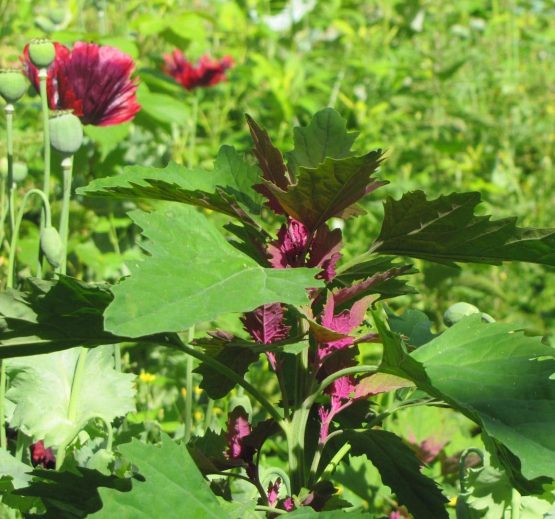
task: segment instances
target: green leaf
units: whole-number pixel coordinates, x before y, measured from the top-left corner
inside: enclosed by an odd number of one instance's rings
[[[187,519],[225,519],[229,515],[220,507],[216,498],[194,463],[185,446],[179,445],[163,433],[161,446],[148,445],[134,439],[131,443],[120,446],[119,450],[128,461],[137,467],[144,481],[132,479],[132,490],[128,492],[120,492],[110,489],[100,489],[103,508],[91,517],[97,519],[143,519],[150,519],[156,517],[174,517],[177,511],[186,511]]]
[[[169,95],[150,92],[144,83],[142,84],[137,91],[138,100],[141,106],[141,116],[145,115],[160,123],[168,124],[173,123],[179,126],[184,126],[188,122],[190,115],[190,111],[184,102]]]
[[[285,212],[290,216],[300,221],[310,229],[315,230],[327,220],[334,216],[348,217],[361,214],[361,210],[353,205],[365,195],[383,184],[372,177],[382,161],[382,152],[378,149],[363,156],[340,159],[327,158],[320,164],[313,168],[303,167],[299,168],[296,184],[292,184],[285,190],[266,180],[262,182],[277,200]]]
[[[29,473],[33,471],[33,467],[27,465],[11,455],[9,451],[5,449],[0,449],[0,477],[8,476],[12,478],[12,484],[14,489],[22,488],[28,485],[32,478],[32,477]]]
[[[365,455],[379,471],[383,482],[392,489],[401,504],[405,505],[416,519],[439,519],[448,517],[445,505],[447,501],[433,480],[429,479],[420,472],[420,463],[412,450],[404,444],[402,440],[394,434],[383,430],[370,430],[359,432],[350,430],[345,432],[343,436],[351,445],[350,453],[356,456]]]
[[[555,350],[543,344],[539,337],[528,337],[512,324],[484,323],[478,314],[464,319],[435,339],[414,352],[412,357],[423,364],[431,384],[460,410],[479,423],[489,436],[504,444],[520,461],[522,475],[530,480],[543,476],[555,478],[555,437],[552,433],[555,429],[555,379],[549,377],[555,372]]]
[[[115,299],[105,312],[105,328],[111,332],[136,337],[161,331],[168,332],[185,330],[193,324],[214,319],[224,313],[249,311],[263,304],[278,302],[289,304],[305,304],[308,300],[305,288],[322,286],[322,282],[314,279],[319,269],[296,268],[279,270],[264,268],[229,244],[214,226],[199,212],[187,206],[172,205],[147,213],[137,211],[132,213],[133,220],[143,228],[143,234],[150,239],[144,247],[150,255],[141,263],[131,266],[131,276],[113,288]]]
[[[416,191],[405,194],[398,202],[389,197],[384,204],[384,218],[380,234],[372,248],[373,252],[418,258],[438,262],[469,262],[493,264],[499,264],[503,261],[522,261],[555,266],[555,229],[516,228],[516,218],[508,218],[492,221],[490,216],[477,216],[473,213],[481,200],[481,195],[475,192],[463,193],[454,193],[428,201],[424,192]]]
[[[212,171],[196,169],[191,170],[172,162],[164,168],[137,166],[126,167],[123,173],[117,176],[93,180],[89,185],[77,190],[79,194],[95,197],[109,197],[121,199],[151,199],[173,201],[204,207],[243,220],[250,221],[245,212],[255,216],[260,214],[263,197],[251,188],[259,181],[259,168],[248,163],[231,146],[221,146]]]
[[[327,108],[316,113],[307,127],[295,127],[294,132],[294,150],[287,154],[289,168],[295,173],[300,167],[309,168],[316,168],[327,158],[340,159],[352,156],[351,148],[359,132],[347,132],[346,121],[333,108]]]
[[[73,439],[80,430],[92,419],[98,417],[109,423],[115,418],[134,410],[134,375],[121,373],[115,370],[112,349],[108,347],[98,347],[87,352],[80,388],[76,390],[73,385],[80,349],[70,349],[65,351],[30,357],[24,357],[7,361],[7,371],[10,378],[10,384],[6,398],[15,404],[15,409],[9,423],[13,427],[20,428],[35,440],[44,439],[46,445],[60,446]],[[76,405],[75,416],[69,417],[70,396],[73,390]]]
[[[363,511],[350,512],[339,510],[333,510],[318,512],[309,506],[305,506],[299,508],[296,510],[287,514],[282,515],[282,517],[288,517],[296,519],[343,519],[341,518],[350,519],[373,519],[377,517],[375,514]]]
[[[113,297],[107,286],[92,285],[61,275],[56,281],[49,281],[27,278],[25,291],[11,290],[0,293],[0,358],[4,358],[52,352],[81,345],[88,346],[117,343],[124,340],[103,330],[103,313]]]
[[[418,347],[431,341],[436,335],[431,332],[431,328],[433,324],[425,313],[418,310],[411,309],[407,309],[400,317],[391,311],[388,311],[388,320],[391,330],[406,337],[409,345]]]
[[[484,433],[496,442],[490,442],[495,449],[500,442],[512,456],[505,456],[503,450],[498,452],[501,461],[516,482],[520,473],[529,480],[543,477],[555,478],[555,437],[552,433],[555,429],[555,380],[551,377],[555,370],[555,350],[543,344],[539,337],[529,337],[513,325],[497,323],[484,323],[479,315],[473,315],[465,318],[436,338],[408,355],[400,351],[400,340],[392,332],[380,330],[384,344],[384,361],[380,370],[407,377],[428,393],[442,399],[480,425]],[[386,358],[386,350],[394,351]]]

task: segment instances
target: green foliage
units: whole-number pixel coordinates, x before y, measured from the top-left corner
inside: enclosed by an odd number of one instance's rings
[[[101,510],[91,516],[97,519],[118,517],[131,519],[150,518],[158,516],[170,517],[180,510],[187,511],[187,516],[193,519],[215,518],[224,519],[228,516],[221,507],[184,446],[177,444],[164,434],[160,446],[148,445],[136,440],[119,447],[119,451],[127,460],[138,468],[140,477],[132,479],[132,489],[128,492],[121,492],[111,489],[100,489],[103,506]]]
[[[352,431],[347,431],[343,437],[351,444],[351,453],[356,456],[365,455],[376,467],[380,473],[383,483],[389,486],[397,496],[400,503],[406,506],[416,519],[424,519],[432,517],[440,519],[449,517],[444,507],[447,500],[433,481],[422,474],[420,470],[420,463],[410,448],[405,445],[399,437],[392,433],[381,430],[369,430],[364,432]]]
[[[113,349],[106,346],[90,349],[86,355],[79,388],[74,385],[81,350],[77,348],[49,354],[8,360],[8,373],[10,377],[10,388],[7,393],[7,399],[15,404],[14,412],[10,420],[10,426],[20,428],[28,435],[36,439],[43,439],[46,445],[63,446],[74,438],[81,429],[92,419],[99,418],[109,424],[115,417],[124,416],[135,408],[133,384],[134,374],[120,373],[114,369]],[[72,414],[72,400],[74,409]]]
[[[532,229],[515,227],[516,218],[508,218],[491,221],[489,216],[476,216],[473,212],[482,199],[479,193],[455,193],[429,201],[421,190],[404,195],[398,202],[390,198],[385,203],[384,220],[380,234],[372,247],[375,252],[405,256],[440,262],[466,262],[499,264],[503,261],[522,261],[555,266],[555,229]]]
[[[223,313],[246,311],[261,305],[278,301],[293,304],[302,304],[308,301],[304,287],[319,287],[322,283],[314,279],[317,269],[294,269],[276,270],[264,268],[229,244],[216,228],[202,215],[194,209],[179,205],[172,205],[150,213],[134,212],[131,217],[143,228],[143,233],[150,241],[143,246],[151,256],[132,268],[131,276],[113,289],[114,299],[105,313],[105,328],[114,333],[135,337],[158,332],[182,331],[194,324],[216,318]]]

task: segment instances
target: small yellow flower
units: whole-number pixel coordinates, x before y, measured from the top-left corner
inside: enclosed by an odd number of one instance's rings
[[[139,377],[140,381],[149,384],[147,383],[152,383],[156,379],[156,375],[146,372],[142,369],[139,375]]]
[[[197,398],[198,397],[201,395],[202,391],[202,390],[199,386],[195,386],[194,388],[194,392]]]
[[[186,397],[187,393],[187,389],[184,387],[182,387],[181,390],[181,395],[184,399]]]
[[[222,414],[223,412],[224,411],[220,408],[215,406],[212,411],[214,415],[218,416]]]
[[[448,506],[453,507],[455,507],[457,503],[457,496],[455,496],[449,500],[448,505]]]
[[[196,422],[197,421],[201,421],[202,417],[203,417],[203,413],[200,411],[195,411],[193,415]]]

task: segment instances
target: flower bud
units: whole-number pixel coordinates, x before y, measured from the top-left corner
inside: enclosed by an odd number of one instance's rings
[[[27,89],[27,81],[21,71],[17,69],[4,69],[0,71],[0,94],[7,103],[15,103],[24,95]]]
[[[40,247],[45,257],[52,267],[57,268],[61,263],[64,252],[64,247],[60,236],[56,228],[50,226],[43,228],[40,234]]]
[[[83,141],[83,131],[80,119],[68,111],[61,111],[55,113],[53,117],[49,119],[50,140],[52,147],[61,153],[67,155],[72,155],[78,151]]]
[[[444,322],[447,326],[451,326],[455,324],[467,316],[478,313],[481,313],[479,309],[475,306],[471,304],[464,302],[459,302],[450,306],[444,314]]]
[[[28,50],[30,59],[33,64],[34,65],[39,68],[46,68],[54,61],[56,54],[55,46],[50,40],[32,40],[29,45]]]
[[[27,177],[28,169],[25,163],[19,162],[13,162],[13,180],[16,184],[22,181]],[[8,161],[6,157],[2,157],[0,160],[0,178],[7,179],[8,171]]]
[[[66,10],[62,8],[55,8],[50,10],[48,14],[48,15],[51,22],[57,25],[61,24],[65,19],[66,17]]]

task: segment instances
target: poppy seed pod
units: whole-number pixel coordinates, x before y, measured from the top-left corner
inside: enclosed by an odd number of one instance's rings
[[[52,147],[64,155],[72,155],[78,151],[83,141],[83,131],[81,123],[78,117],[67,111],[55,113],[53,117],[49,120],[50,140]]]
[[[43,228],[40,234],[40,246],[43,253],[49,263],[55,268],[60,267],[64,252],[64,246],[60,236],[56,228],[50,226]]]
[[[8,104],[15,103],[24,95],[27,89],[27,82],[25,77],[19,69],[4,69],[0,71],[0,94]]]
[[[28,169],[26,164],[21,162],[14,162],[12,171],[13,175],[13,182],[18,183],[22,181],[26,178],[28,173]],[[0,178],[6,179],[8,175],[8,161],[6,157],[3,157],[0,161]]]
[[[33,65],[39,68],[47,68],[54,60],[56,56],[56,53],[54,45],[50,40],[32,40],[29,45],[28,49],[29,53],[29,57]]]

